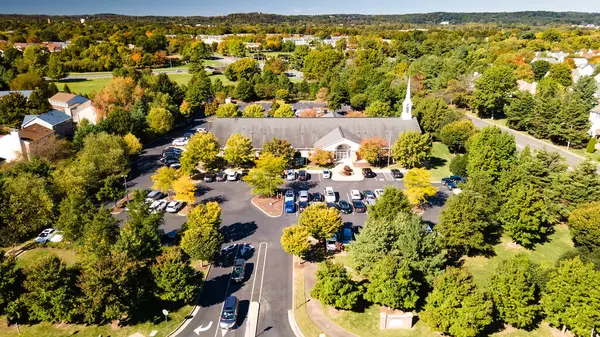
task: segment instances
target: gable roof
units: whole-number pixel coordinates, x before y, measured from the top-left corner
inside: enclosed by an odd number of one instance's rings
[[[315,148],[322,148],[335,143],[341,140],[346,139],[354,142],[358,144],[361,142],[361,139],[356,135],[346,131],[345,133],[341,127],[337,127],[328,133],[313,143]]]
[[[77,104],[82,104],[90,100],[86,98],[85,97],[63,92],[58,92],[50,98],[48,99],[51,101],[55,101],[65,103],[69,105],[70,106]]]
[[[421,132],[417,119],[405,120],[398,117],[367,117],[323,118],[316,117],[312,118],[216,118],[210,130],[223,145],[232,134],[239,133],[246,137],[250,138],[254,147],[260,149],[266,141],[276,138],[285,139],[294,147],[298,149],[311,149],[318,145],[340,137],[354,141],[358,143],[364,138],[377,137],[390,138],[393,143],[401,132],[412,131]]]
[[[31,123],[36,119],[39,119],[53,126],[57,125],[66,121],[72,119],[72,117],[61,111],[57,110],[53,110],[46,113],[39,115],[26,115],[23,121],[22,126],[26,126]]]
[[[54,133],[54,131],[45,127],[41,125],[35,124],[24,128],[19,131],[19,135],[22,140],[26,140],[35,141],[39,139]]]

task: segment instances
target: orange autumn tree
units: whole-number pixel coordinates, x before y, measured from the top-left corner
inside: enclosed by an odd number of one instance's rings
[[[384,154],[384,148],[387,144],[383,138],[379,137],[373,137],[371,138],[366,138],[361,141],[359,152],[358,152],[361,158],[366,160],[370,163],[373,164],[378,158]]]
[[[113,108],[121,108],[127,111],[137,102],[140,101],[144,93],[143,89],[130,77],[114,77],[110,82],[95,95],[92,101],[92,105],[96,108],[99,120],[106,117]]]

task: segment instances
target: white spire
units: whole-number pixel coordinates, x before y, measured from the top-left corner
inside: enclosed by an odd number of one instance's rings
[[[402,115],[401,113],[401,118],[404,120],[411,120],[412,118],[412,109],[413,105],[410,96],[410,78],[409,76],[405,99],[402,104],[403,108]]]

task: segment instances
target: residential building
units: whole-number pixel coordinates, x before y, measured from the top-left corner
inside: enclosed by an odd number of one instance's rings
[[[55,110],[59,110],[72,117],[73,121],[78,124],[84,119],[87,119],[90,123],[95,124],[98,122],[98,118],[96,110],[92,105],[90,100],[84,97],[68,93],[60,92],[49,98],[49,102]]]
[[[577,82],[581,77],[586,76],[592,76],[594,73],[596,65],[588,64],[583,66],[582,66],[572,70],[572,77],[574,82]]]
[[[46,113],[38,115],[26,115],[22,123],[21,128],[24,129],[30,126],[39,125],[51,130],[55,132],[60,135],[65,136],[73,133],[73,120],[71,116],[61,111],[57,110],[53,110]]]
[[[517,80],[518,90],[525,91],[526,91],[534,95],[536,94],[537,86],[537,82],[530,83],[523,80]]]
[[[589,121],[590,119],[591,126],[589,132],[590,136],[595,137],[599,137],[600,135],[600,105],[595,106],[590,112]]]
[[[34,124],[19,130],[13,130],[8,134],[4,135],[0,135],[0,162],[3,161],[10,162],[18,159],[21,157],[28,159],[31,151],[34,150],[35,146],[43,141],[47,137],[54,134],[54,131],[38,124]]]

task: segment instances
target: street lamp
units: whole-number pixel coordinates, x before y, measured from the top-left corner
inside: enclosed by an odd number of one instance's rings
[[[124,185],[126,189],[126,201],[129,201],[128,189],[126,177],[128,176],[126,175],[122,175],[122,176],[124,179]]]

